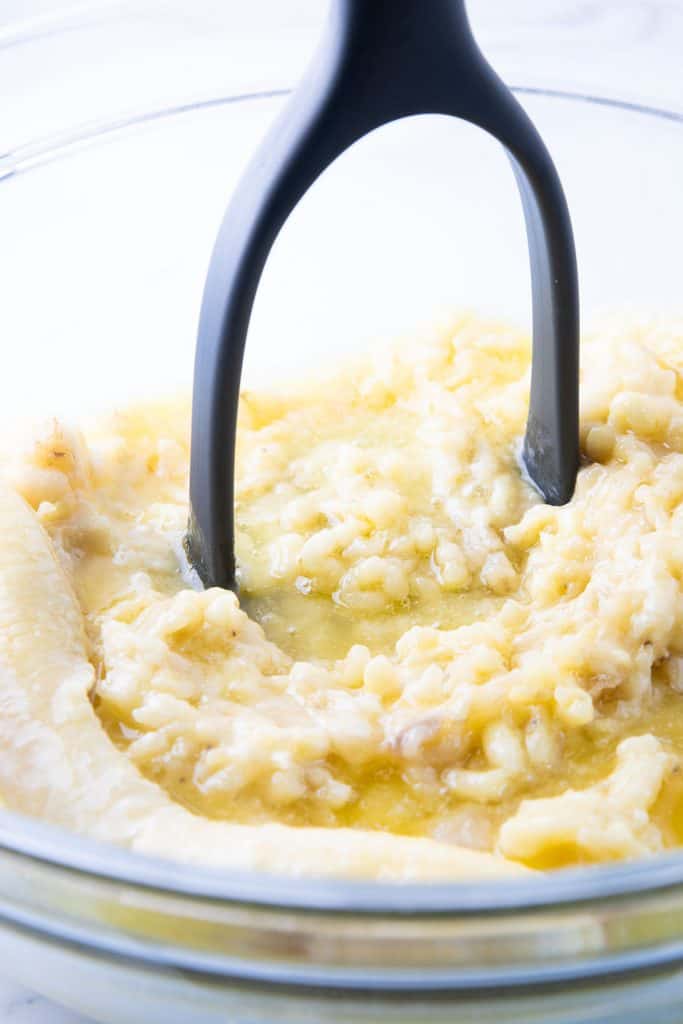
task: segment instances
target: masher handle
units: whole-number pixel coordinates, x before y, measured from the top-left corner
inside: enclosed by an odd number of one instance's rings
[[[560,181],[548,152],[528,116],[482,56],[472,34],[462,0],[333,0],[324,35],[309,71],[253,158],[227,209],[212,255],[202,303],[195,360],[190,473],[190,515],[186,545],[191,560],[205,584],[235,588],[234,521],[234,484],[237,411],[244,348],[254,298],[269,251],[287,217],[318,176],[348,147],[379,126],[405,117],[426,113],[454,116],[473,123],[499,139],[510,155],[523,200],[531,264],[533,301],[533,350],[530,404],[523,456],[529,475],[548,503],[565,504],[573,493],[579,458],[578,421],[578,356],[579,310],[576,262],[570,219]]]

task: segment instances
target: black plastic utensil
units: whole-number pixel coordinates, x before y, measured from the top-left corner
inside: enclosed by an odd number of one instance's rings
[[[189,525],[186,540],[187,555],[205,584],[235,588],[234,521],[234,475],[236,420],[243,353],[251,311],[262,270],[278,232],[296,204],[324,169],[351,145],[376,128],[395,120],[423,113],[452,115],[474,124],[497,138],[508,152],[519,187],[525,215],[532,274],[533,340],[530,406],[522,456],[527,474],[549,504],[566,504],[573,492],[579,460],[578,417],[578,352],[579,312],[576,261],[570,220],[561,184],[548,152],[527,114],[481,55],[468,23],[464,0],[333,0],[324,37],[309,71],[262,144],[230,202],[213,253],[204,292],[196,352],[192,418]]]

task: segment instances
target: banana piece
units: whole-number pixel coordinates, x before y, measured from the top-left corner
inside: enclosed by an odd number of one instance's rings
[[[118,842],[143,853],[234,869],[252,869],[306,876],[351,876],[410,880],[516,874],[527,870],[499,857],[422,839],[347,829],[298,829],[275,824],[253,826],[229,824],[198,817],[172,801],[163,789],[142,777],[130,761],[110,742],[88,698],[95,674],[88,657],[81,612],[65,570],[60,563],[49,538],[30,506],[11,489],[0,491],[0,535],[6,538],[0,568],[0,785],[7,807],[102,840]]]

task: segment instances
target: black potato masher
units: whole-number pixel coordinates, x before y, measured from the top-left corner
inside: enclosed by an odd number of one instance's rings
[[[324,35],[312,64],[250,164],[227,209],[212,256],[202,303],[195,362],[190,469],[190,514],[185,548],[204,584],[235,588],[234,519],[234,475],[236,423],[243,352],[254,298],[268,253],[286,218],[314,181],[343,151],[371,131],[394,120],[420,114],[452,115],[474,124],[497,138],[508,152],[519,187],[525,215],[532,276],[533,338],[530,404],[522,457],[527,474],[549,504],[566,504],[573,492],[579,460],[578,413],[578,283],[571,223],[559,178],[546,148],[526,113],[482,56],[469,26],[464,0],[333,0]]]

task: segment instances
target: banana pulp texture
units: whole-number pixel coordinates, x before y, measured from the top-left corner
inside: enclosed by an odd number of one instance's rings
[[[241,595],[193,589],[182,576],[179,553],[186,518],[188,408],[183,402],[122,412],[81,434],[55,423],[7,460],[0,521],[5,548],[0,559],[0,785],[6,806],[141,851],[217,865],[300,874],[409,879],[482,876],[645,855],[679,843],[682,657],[683,653],[683,336],[676,324],[612,324],[583,344],[582,433],[584,460],[574,498],[564,509],[546,507],[521,478],[516,459],[526,411],[529,357],[527,338],[510,328],[464,317],[415,346],[383,350],[372,362],[349,366],[325,382],[243,396],[239,432],[237,507]]]
[[[0,502],[0,533],[13,540],[0,569],[0,629],[2,633],[0,734],[3,752],[0,768],[2,790],[9,806],[101,839],[122,842],[139,851],[224,866],[276,870],[299,874],[354,874],[393,878],[430,877],[462,873],[489,876],[506,869],[496,858],[419,839],[387,839],[383,835],[345,830],[343,834],[321,829],[303,830],[272,824],[255,827],[213,821],[193,814],[173,801],[161,787],[143,778],[133,764],[112,745],[93,709],[90,696],[96,677],[87,653],[82,614],[65,571],[33,510],[17,494],[5,489]]]

